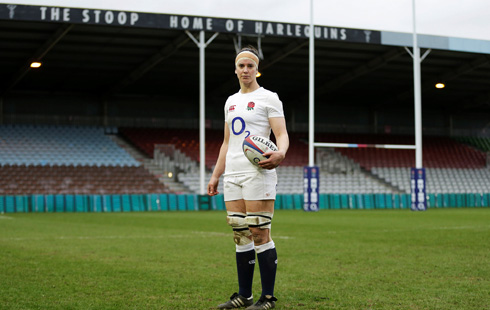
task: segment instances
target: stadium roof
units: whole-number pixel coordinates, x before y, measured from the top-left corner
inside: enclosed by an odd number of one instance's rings
[[[197,103],[199,99],[199,50],[186,31],[186,17],[157,14],[170,24],[165,25],[156,18],[156,14],[137,14],[106,11],[26,6],[11,7],[0,3],[0,98],[14,94],[52,94],[99,97],[103,100],[119,97],[123,98],[168,97]],[[374,109],[382,109],[384,105],[413,106],[413,74],[412,59],[404,45],[411,45],[410,34],[388,33],[357,29],[325,27],[319,27],[319,38],[315,42],[316,102],[320,104],[363,106],[369,105]],[[201,26],[206,30],[206,41],[219,32],[206,49],[206,103],[221,106],[227,96],[238,89],[233,63],[236,45],[260,44],[264,57],[259,67],[263,75],[258,83],[279,93],[282,99],[293,104],[308,105],[308,42],[305,25],[296,25],[260,22],[262,35],[257,35],[257,22],[206,18],[201,18]],[[467,113],[490,114],[490,53],[487,47],[470,40],[456,42],[440,37],[421,37],[422,54],[429,52],[422,64],[422,103],[424,108],[451,114]],[[193,25],[198,20],[189,16],[187,28],[197,38],[198,30]],[[41,60],[43,64],[40,69],[28,69],[32,60]],[[433,84],[443,81],[447,88],[437,90]]]

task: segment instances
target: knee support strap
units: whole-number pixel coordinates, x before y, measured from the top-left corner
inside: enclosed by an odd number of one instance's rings
[[[245,245],[249,244],[253,242],[249,237],[252,235],[250,231],[246,222],[246,214],[238,212],[228,212],[227,221],[228,225],[232,226],[234,234],[234,242],[238,245]]]
[[[251,213],[247,213],[246,219],[246,223],[247,223],[249,227],[256,227],[262,229],[270,229],[271,227],[271,222],[273,217],[273,213],[269,212],[255,212]]]

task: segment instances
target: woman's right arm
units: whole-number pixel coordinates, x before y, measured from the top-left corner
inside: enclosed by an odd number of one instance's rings
[[[226,155],[228,150],[229,136],[229,129],[226,122],[225,123],[224,134],[224,138],[214,170],[212,175],[208,184],[208,195],[213,196],[218,194],[218,188],[219,180],[220,176],[224,173],[225,169],[226,159]]]

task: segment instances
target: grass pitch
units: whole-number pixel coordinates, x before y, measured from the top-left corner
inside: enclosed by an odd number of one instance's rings
[[[0,309],[209,309],[226,300],[237,288],[232,234],[225,222],[225,212],[144,212],[140,213],[77,213],[11,214],[0,215]],[[275,211],[272,234],[277,247],[279,261],[276,287],[277,309],[490,309],[490,208],[474,209],[443,209],[414,212],[403,210],[348,210],[307,213],[300,211]],[[256,298],[260,297],[260,277],[257,265],[253,291]]]

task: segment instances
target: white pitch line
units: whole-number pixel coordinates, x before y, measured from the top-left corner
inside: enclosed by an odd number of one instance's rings
[[[490,226],[456,226],[452,227],[441,227],[435,228],[433,229],[440,230],[485,230],[490,229]],[[428,228],[429,230],[431,229],[429,228]]]
[[[109,240],[122,239],[158,239],[181,238],[190,238],[196,235],[199,235],[203,237],[229,237],[233,235],[230,233],[213,232],[195,231],[191,231],[189,235],[177,234],[173,234],[150,236],[144,236],[132,235],[123,236],[121,235],[117,236],[111,235],[113,236],[67,236],[47,237],[41,238],[31,237],[33,238],[25,237],[15,237],[7,238],[9,237],[1,238],[0,236],[0,240],[11,241],[20,241],[43,240],[101,240],[105,239]],[[285,236],[276,236],[273,238],[280,239],[293,239],[293,237]]]

